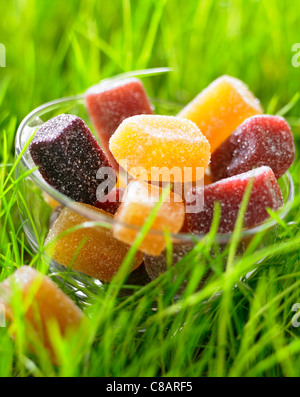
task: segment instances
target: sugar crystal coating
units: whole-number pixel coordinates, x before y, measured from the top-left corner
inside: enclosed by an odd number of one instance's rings
[[[116,182],[116,175],[103,151],[86,125],[79,117],[67,114],[62,114],[49,120],[39,128],[29,148],[31,156],[35,164],[39,167],[39,171],[46,181],[60,192],[64,194],[75,201],[90,204],[96,203],[96,192],[99,185],[105,181],[112,189]],[[97,173],[100,168],[104,171],[108,170],[106,175],[98,179]]]
[[[290,127],[283,117],[268,115],[253,116],[245,120],[233,133],[214,153],[211,160],[211,172],[212,180],[215,181],[245,172],[257,167],[265,165],[271,167],[277,179],[283,175],[292,164],[295,156],[295,147],[292,133]]]
[[[204,208],[199,212],[186,214],[185,225],[186,231],[197,234],[206,234],[210,229],[214,211],[214,202],[221,202],[221,212],[218,233],[225,233],[232,232],[234,228],[242,200],[247,186],[250,181],[253,181],[251,193],[246,212],[244,216],[244,227],[250,228],[266,220],[269,216],[266,207],[276,210],[283,205],[283,201],[282,194],[274,174],[270,167],[263,166],[251,171],[228,178],[219,181],[201,188],[193,188],[187,196],[186,205],[191,205],[196,196],[204,193]]]
[[[20,289],[22,296],[22,301],[29,304],[26,310],[25,317],[30,327],[29,332],[35,331],[35,336],[40,342],[42,341],[51,354],[55,356],[49,331],[49,325],[50,321],[56,321],[62,336],[66,336],[77,329],[84,318],[83,314],[79,308],[74,303],[49,277],[45,276],[36,270],[28,266],[22,266],[0,284],[0,303],[5,304],[6,314],[9,319],[14,319],[14,311],[11,302],[16,289]]]
[[[61,234],[74,227],[90,221],[90,220],[75,212],[65,207],[61,212],[58,218],[50,230],[46,239],[45,245],[48,246],[47,252],[53,260],[66,267],[72,266],[73,269],[104,281],[110,281],[117,272],[121,265],[130,247],[114,238],[111,229],[103,226],[84,227],[61,236]],[[103,216],[104,221],[108,217],[112,219],[112,215],[100,209],[84,204],[80,205],[94,211]],[[143,260],[142,253],[137,253],[135,260],[135,268],[141,264]],[[52,245],[47,245],[52,242]]]
[[[202,175],[204,169],[208,166],[210,159],[210,147],[207,140],[196,125],[189,120],[172,116],[150,115],[139,115],[125,119],[110,139],[110,149],[121,166],[132,176],[137,179],[141,179],[147,181],[158,181],[185,182],[197,179],[197,170],[202,169]]]
[[[226,140],[235,129],[248,117],[262,113],[262,109],[259,102],[249,90],[243,82],[236,78],[225,75],[218,78],[192,100],[185,108],[181,110],[178,116],[189,119],[196,123],[202,132],[207,138],[211,147],[212,154],[222,142]]]
[[[157,186],[151,185],[139,180],[132,180],[128,185],[125,191],[122,202],[115,215],[115,222],[113,228],[114,237],[128,244],[133,244],[139,232],[139,230],[144,224],[154,207],[158,202],[163,190]],[[177,233],[181,229],[184,219],[184,205],[180,197],[174,193],[170,192],[167,198],[160,208],[152,226],[151,231],[147,234],[139,247],[140,251],[153,255],[159,255],[165,247],[165,238],[162,231],[167,230],[171,233]],[[134,226],[131,229],[130,225]]]
[[[134,115],[145,114],[153,114],[152,106],[142,83],[138,78],[127,78],[118,80],[101,83],[92,87],[86,92],[85,99],[86,105],[91,119],[99,136],[100,141],[111,162],[116,169],[118,169],[118,164],[109,149],[109,139],[123,120]]]

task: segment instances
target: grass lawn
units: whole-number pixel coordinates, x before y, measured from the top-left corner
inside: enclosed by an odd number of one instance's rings
[[[235,240],[221,253],[213,257],[209,254],[214,247],[213,232],[195,247],[193,254],[177,263],[176,270],[182,270],[182,277],[172,282],[174,267],[170,269],[158,279],[142,288],[136,288],[129,297],[118,295],[118,285],[112,284],[106,293],[98,295],[88,293],[88,304],[84,309],[90,318],[89,324],[72,343],[65,343],[57,336],[57,350],[61,358],[61,366],[53,366],[41,348],[35,356],[25,349],[27,336],[21,318],[16,319],[14,326],[15,340],[11,338],[12,327],[0,327],[0,377],[11,376],[289,376],[300,376],[300,327],[295,326],[293,306],[300,301],[300,179],[299,144],[300,140],[300,58],[292,48],[300,39],[299,29],[300,1],[258,0],[118,0],[110,1],[82,0],[7,0],[1,8],[0,39],[6,50],[6,67],[0,67],[0,282],[25,263],[44,271],[46,265],[40,254],[32,252],[24,235],[16,203],[22,178],[15,179],[14,137],[19,124],[32,109],[50,100],[81,93],[100,80],[126,71],[157,67],[171,67],[173,72],[142,79],[150,96],[184,105],[213,80],[223,74],[233,75],[244,81],[261,101],[266,113],[284,115],[291,125],[296,144],[296,159],[290,170],[295,184],[295,198],[293,207],[285,220],[280,222],[275,236],[268,244],[260,245],[266,235],[260,234],[241,257],[236,255]],[[174,299],[184,277],[189,271],[192,276],[181,301]],[[201,291],[196,290],[193,280],[200,280],[205,274],[209,275]],[[246,283],[240,279],[255,268],[255,273]]]

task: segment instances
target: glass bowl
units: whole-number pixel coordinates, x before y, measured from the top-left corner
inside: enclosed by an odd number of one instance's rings
[[[17,131],[15,148],[17,157],[21,156],[16,168],[16,179],[25,173],[30,173],[24,178],[20,178],[20,185],[18,201],[18,206],[24,230],[29,243],[34,252],[38,252],[42,240],[49,229],[49,222],[53,209],[53,202],[66,207],[92,221],[104,223],[110,229],[116,221],[97,212],[81,206],[56,190],[45,181],[35,167],[28,150],[28,142],[34,133],[37,127],[51,118],[62,113],[76,115],[83,119],[94,134],[94,129],[85,106],[84,94],[71,97],[63,98],[49,102],[37,108],[28,114],[21,123]],[[68,269],[51,260],[50,271],[57,277],[57,281],[62,282],[79,301],[84,301],[86,297],[85,292],[86,288],[94,293],[99,293],[99,289],[103,289],[103,285],[100,281],[74,270]],[[241,251],[257,233],[267,231],[263,240],[263,244],[268,244],[275,240],[277,223],[275,219],[271,218],[258,226],[242,231],[240,237]],[[282,191],[284,201],[284,205],[277,213],[281,219],[285,218],[291,208],[294,196],[294,188],[293,181],[288,171],[278,181]],[[174,243],[174,250],[184,247],[185,252],[192,248],[197,242],[202,240],[204,236],[181,233],[171,236]],[[176,114],[180,108],[180,105],[159,101],[152,100],[157,114]],[[227,245],[231,240],[232,234],[217,234],[217,242],[221,245]],[[147,283],[147,277],[140,268],[138,277]],[[156,259],[150,258],[150,261]],[[127,225],[127,227],[135,227]]]

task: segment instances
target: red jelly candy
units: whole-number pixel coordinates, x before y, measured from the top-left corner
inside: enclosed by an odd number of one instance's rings
[[[257,167],[263,166],[267,166],[271,167],[277,179],[283,175],[292,164],[295,156],[295,147],[292,132],[287,122],[282,117],[269,115],[253,116],[245,120],[233,133],[213,154],[211,158],[211,175],[213,182],[225,178],[245,172]]]
[[[79,117],[67,114],[63,114],[49,120],[39,128],[29,148],[34,163],[38,166],[41,174],[47,182],[59,191],[75,201],[93,205],[97,201],[96,192],[99,185],[104,181],[110,191],[115,185],[116,181],[116,175],[103,151],[86,125]],[[102,172],[98,172],[100,168]]]
[[[152,107],[142,83],[138,78],[128,78],[127,79],[117,80],[98,84],[90,88],[86,93],[85,99],[87,108],[91,119],[99,136],[100,141],[103,147],[114,167],[119,167],[109,149],[109,139],[123,120],[134,115],[147,114],[153,114]]]
[[[218,182],[202,187],[194,188],[187,194],[186,201],[187,206],[193,205],[197,195],[204,194],[204,204],[202,210],[196,213],[186,213],[186,220],[185,225],[189,232],[197,234],[206,234],[210,229],[214,211],[214,202],[217,201],[221,203],[221,213],[218,232],[223,233],[233,232],[241,203],[248,183],[253,179],[253,183],[251,193],[246,212],[244,216],[244,227],[252,227],[266,220],[269,216],[266,207],[276,210],[283,205],[283,201],[282,194],[274,174],[270,167],[264,166],[251,171],[218,181]]]
[[[121,203],[125,188],[114,188],[102,199],[95,204],[96,207],[105,211],[113,215],[116,213]]]

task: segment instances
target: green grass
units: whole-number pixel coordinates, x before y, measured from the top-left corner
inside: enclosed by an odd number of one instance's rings
[[[172,73],[144,79],[145,86],[152,97],[185,104],[212,80],[225,72],[238,77],[247,83],[259,98],[267,112],[285,114],[292,127],[298,152],[291,170],[296,189],[295,203],[288,216],[278,227],[276,235],[267,245],[259,246],[267,238],[267,234],[258,235],[241,256],[236,255],[235,239],[225,251],[219,252],[213,238],[215,229],[184,258],[155,281],[141,288],[133,287],[130,296],[119,296],[120,280],[98,295],[87,291],[89,304],[85,309],[90,323],[70,343],[64,343],[57,334],[56,345],[62,364],[57,367],[53,366],[41,348],[36,356],[24,349],[27,341],[21,315],[16,320],[16,339],[11,339],[8,327],[0,328],[0,376],[300,376],[300,328],[292,327],[293,305],[300,301],[300,234],[299,229],[300,213],[299,154],[300,126],[299,83],[300,69],[292,66],[292,45],[299,41],[299,8],[295,1],[243,0],[222,1],[166,0],[118,0],[102,2],[93,0],[63,2],[56,0],[10,0],[1,11],[0,40],[6,47],[6,68],[0,68],[0,163],[0,280],[4,279],[22,264],[31,264],[44,271],[46,267],[41,255],[32,252],[24,236],[16,204],[22,178],[14,179],[14,136],[20,121],[36,106],[63,96],[78,94],[101,79],[132,70],[162,66],[173,68]],[[186,277],[188,281],[181,300],[174,298]],[[249,281],[240,281],[246,274],[256,269]],[[205,286],[197,291],[197,285],[205,277]]]

